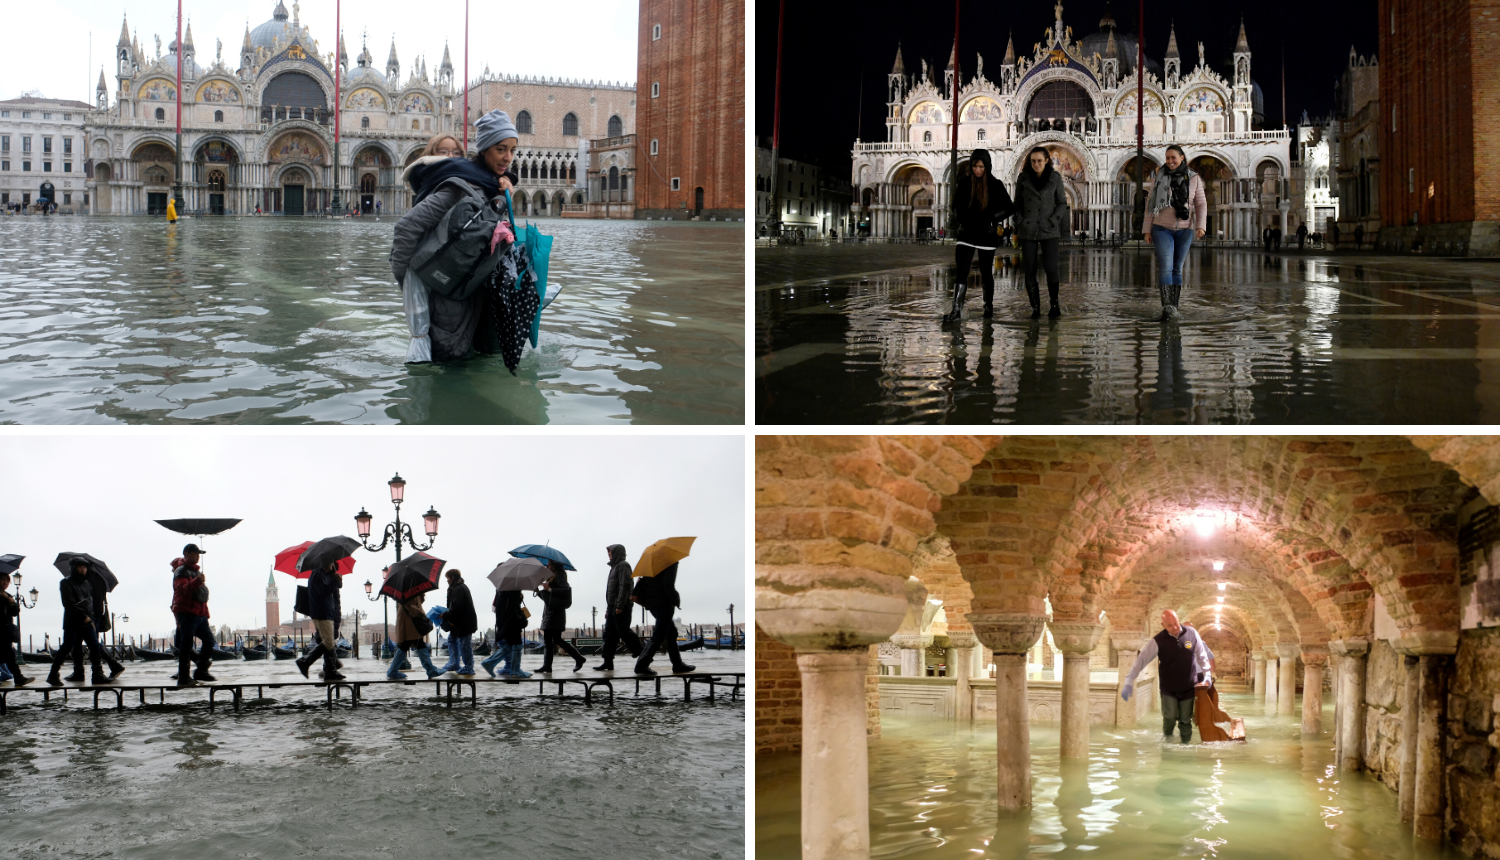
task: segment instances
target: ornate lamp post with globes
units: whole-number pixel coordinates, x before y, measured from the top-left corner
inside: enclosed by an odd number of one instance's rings
[[[440,514],[432,507],[423,515],[424,529],[429,541],[420,545],[415,541],[410,524],[401,522],[400,511],[404,498],[405,481],[397,473],[388,483],[392,503],[395,508],[395,521],[386,526],[383,539],[378,546],[370,546],[368,540],[371,533],[372,516],[363,509],[355,516],[359,538],[366,551],[382,552],[393,540],[397,562],[401,561],[403,541],[415,551],[424,551],[431,548],[438,533]],[[385,641],[389,641],[388,620],[388,601],[382,599],[384,611],[384,629]],[[368,581],[365,586],[368,599],[375,600],[371,593],[374,585]],[[384,655],[385,642],[381,643],[381,654]]]
[[[39,593],[34,587],[29,591],[30,603],[23,599],[21,591],[23,579],[18,569],[12,575],[12,581],[15,586],[15,600],[21,608],[28,609],[35,608],[39,598]],[[18,614],[16,620],[18,648],[20,644],[21,625],[20,615]]]

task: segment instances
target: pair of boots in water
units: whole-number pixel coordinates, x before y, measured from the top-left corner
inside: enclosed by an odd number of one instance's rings
[[[54,655],[47,682],[50,686],[59,687],[65,682],[80,683],[84,681],[82,650],[74,648],[72,656],[74,667],[74,672],[65,678],[60,677],[61,666],[69,659],[67,653],[59,649]],[[110,669],[109,674],[105,674],[101,665],[101,653],[91,653],[91,666],[92,670],[90,683],[96,685],[112,682],[124,671],[125,667],[111,656],[107,654],[102,654]],[[18,678],[16,684],[29,683],[31,679],[22,680]]]
[[[1182,289],[1182,285],[1168,285],[1164,284],[1159,286],[1162,306],[1162,314],[1158,321],[1164,322],[1178,320],[1180,316],[1179,306]]]
[[[960,282],[955,285],[955,289],[952,310],[942,318],[946,322],[955,322],[961,319],[967,292],[967,282]],[[1048,315],[1051,319],[1061,317],[1059,294],[1059,284],[1048,283],[1048,293],[1050,305]],[[1037,319],[1041,317],[1040,302],[1040,284],[1027,285],[1027,292],[1031,307],[1031,319]],[[989,320],[993,315],[993,288],[986,286],[984,290],[983,317]]]

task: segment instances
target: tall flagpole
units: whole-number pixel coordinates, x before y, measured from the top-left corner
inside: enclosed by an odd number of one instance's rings
[[[958,186],[957,163],[958,125],[959,127],[958,102],[960,86],[959,35],[961,0],[955,0],[955,31],[953,53],[953,61],[954,75],[952,84],[953,90],[952,126],[950,160],[949,224],[949,235],[956,237],[958,224],[957,207],[957,192]]]
[[[464,52],[464,82],[465,87],[463,101],[463,146],[466,155],[468,150],[467,144],[469,119],[467,97],[468,93],[469,71],[469,1],[465,0],[465,29]]]
[[[336,3],[336,41],[333,73],[335,80],[335,100],[334,111],[335,147],[333,169],[333,190],[331,204],[333,216],[337,217],[341,214],[340,191],[340,140],[341,66],[343,46],[341,24],[341,0]]]
[[[1137,153],[1135,171],[1135,183],[1136,187],[1134,208],[1138,221],[1135,226],[1137,233],[1144,229],[1146,202],[1143,187],[1144,158],[1143,151],[1144,121],[1143,96],[1144,88],[1144,0],[1140,0],[1137,36],[1138,51],[1136,70],[1138,85],[1137,128]]]
[[[181,0],[178,0],[177,21],[177,32],[176,113],[176,141],[174,194],[175,206],[180,216],[184,207],[181,182],[182,160],[181,156],[182,142],[181,116],[182,94],[182,62],[183,58],[182,31],[182,15]]]
[[[781,227],[781,208],[779,162],[779,138],[782,58],[784,29],[785,0],[780,0],[778,15],[777,54],[775,83],[773,127],[771,157],[772,197],[772,210],[767,219],[768,234],[773,242],[778,240]]]

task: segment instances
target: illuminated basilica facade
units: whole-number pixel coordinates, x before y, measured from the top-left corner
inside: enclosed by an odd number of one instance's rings
[[[955,81],[953,57],[939,84],[935,66],[907,72],[899,47],[889,78],[885,142],[855,142],[853,153],[854,214],[862,230],[876,237],[908,237],[947,225],[952,114],[957,87],[959,171],[967,170],[967,154],[978,147],[990,150],[997,175],[1012,192],[1027,153],[1035,146],[1045,147],[1065,181],[1074,232],[1103,237],[1130,235],[1136,150],[1137,74],[1144,74],[1145,175],[1148,187],[1169,143],[1182,145],[1192,167],[1204,177],[1210,209],[1209,236],[1228,241],[1257,241],[1262,227],[1281,222],[1288,207],[1286,189],[1291,170],[1289,130],[1262,130],[1263,106],[1259,86],[1251,79],[1251,53],[1242,25],[1224,76],[1209,66],[1200,42],[1196,65],[1185,72],[1174,31],[1160,63],[1148,58],[1145,70],[1137,70],[1135,37],[1117,32],[1115,21],[1106,14],[1098,32],[1076,41],[1058,2],[1054,24],[1028,56],[1019,57],[1009,41],[995,82],[987,77],[982,54],[971,77]]]

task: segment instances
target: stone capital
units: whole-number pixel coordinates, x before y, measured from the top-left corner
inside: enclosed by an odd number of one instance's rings
[[[1111,635],[1110,639],[1113,647],[1116,651],[1138,653],[1143,649],[1146,640],[1138,637],[1119,636]]]
[[[896,631],[908,609],[903,580],[863,568],[829,565],[789,565],[785,566],[756,566],[755,619],[765,633],[798,650],[817,651],[860,649],[889,639]]]
[[[1288,643],[1277,643],[1275,647],[1277,653],[1280,658],[1284,660],[1295,660],[1299,655],[1301,650],[1298,643],[1292,642]]]
[[[1265,662],[1267,658],[1265,654],[1261,652],[1253,652],[1251,656],[1252,661]]]
[[[1279,660],[1279,655],[1274,645],[1266,647],[1263,651],[1264,659],[1268,660]]]
[[[1012,613],[994,614],[979,614],[971,613],[966,616],[979,640],[992,653],[1001,654],[1022,655],[1032,647],[1041,635],[1046,619],[1046,615],[1016,614]]]
[[[868,654],[866,650],[841,650],[837,651],[799,651],[796,658],[800,672],[807,675],[845,673],[862,674],[866,672]]]
[[[978,639],[972,631],[949,631],[948,636],[952,648],[960,650],[965,650],[973,648],[978,645]]]
[[[1303,646],[1301,652],[1301,659],[1306,666],[1316,666],[1321,667],[1327,665],[1329,658],[1329,650],[1327,646],[1313,645]]]
[[[1415,657],[1441,655],[1452,655],[1456,653],[1458,638],[1458,632],[1426,631],[1412,631],[1404,634],[1397,639],[1391,641],[1393,648],[1402,655]]]
[[[917,633],[897,633],[892,636],[890,640],[902,649],[907,649],[916,650],[925,648],[926,644],[922,635]]]
[[[1342,657],[1364,657],[1370,649],[1370,643],[1365,640],[1349,640],[1335,640],[1328,643],[1329,650],[1332,654]]]
[[[1094,650],[1104,629],[1102,625],[1090,623],[1061,623],[1054,621],[1047,625],[1052,634],[1054,646],[1065,654],[1081,655],[1090,653]]]

